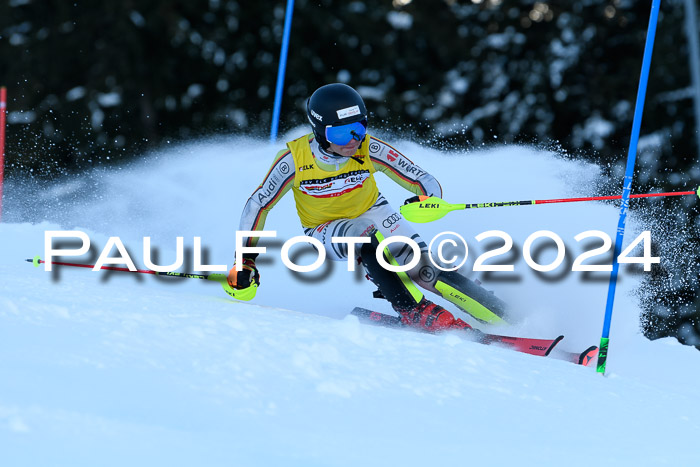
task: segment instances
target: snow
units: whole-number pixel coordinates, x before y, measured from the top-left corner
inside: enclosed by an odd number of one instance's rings
[[[192,142],[151,154],[139,164],[65,180],[47,191],[16,179],[6,185],[6,209],[0,229],[0,460],[1,466],[191,466],[274,466],[495,465],[695,465],[699,459],[695,445],[700,434],[700,353],[669,338],[650,342],[640,334],[637,298],[645,272],[623,266],[615,302],[607,376],[588,368],[465,341],[453,334],[429,335],[365,326],[346,313],[355,305],[390,312],[388,303],[371,298],[372,284],[340,263],[306,275],[290,273],[280,262],[281,242],[301,233],[290,194],[269,215],[266,227],[278,231],[278,239],[261,242],[270,249],[259,262],[263,282],[253,303],[233,302],[215,282],[61,267],[50,273],[23,261],[43,252],[46,231],[76,229],[89,234],[92,251],[71,261],[93,263],[110,237],[118,235],[139,267],[143,264],[143,237],[150,236],[158,265],[174,262],[176,237],[184,237],[186,264],[191,265],[194,236],[201,236],[206,264],[231,264],[234,238],[242,205],[266,172],[278,148],[258,140],[238,138]],[[600,245],[578,245],[573,236],[591,229],[614,235],[619,209],[612,203],[562,203],[453,212],[438,222],[414,225],[426,240],[445,230],[458,232],[469,242],[468,272],[478,256],[501,245],[496,238],[477,243],[479,233],[498,229],[513,237],[514,250],[485,264],[514,263],[513,273],[468,273],[511,303],[518,322],[500,333],[538,337],[566,334],[560,348],[579,350],[599,342],[607,289],[607,273],[571,273],[571,261],[582,252]],[[593,196],[592,187],[605,182],[598,167],[531,147],[501,146],[457,154],[438,151],[383,135],[441,181],[445,199],[454,203]],[[547,229],[564,239],[568,259],[552,273],[535,273],[523,260],[522,249],[528,235]],[[379,187],[397,208],[408,194],[378,174]],[[647,226],[633,207],[628,217],[627,245]],[[653,237],[662,255],[684,239]],[[553,260],[556,251],[545,246],[535,258],[543,265]],[[296,260],[309,265],[316,257],[303,252]]]

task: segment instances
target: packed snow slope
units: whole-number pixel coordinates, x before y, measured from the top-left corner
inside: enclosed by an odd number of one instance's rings
[[[97,171],[41,188],[15,178],[6,185],[6,208],[0,230],[0,466],[331,466],[522,465],[553,466],[698,464],[700,429],[700,353],[671,339],[650,342],[640,334],[637,295],[645,273],[637,266],[623,266],[615,302],[607,375],[555,359],[535,357],[463,340],[455,334],[428,335],[363,325],[346,314],[356,305],[391,312],[388,303],[370,297],[374,286],[344,264],[327,264],[314,273],[291,273],[280,260],[281,243],[302,233],[290,194],[269,215],[266,228],[277,231],[277,239],[261,241],[269,250],[258,262],[263,280],[257,296],[251,303],[235,302],[215,282],[63,267],[49,273],[23,260],[43,254],[46,231],[79,229],[91,238],[91,253],[64,260],[93,263],[111,237],[119,237],[138,267],[143,267],[143,237],[150,237],[156,263],[167,266],[176,260],[176,237],[184,237],[184,272],[191,272],[195,236],[201,238],[204,264],[231,266],[241,208],[268,169],[278,148],[252,138],[195,142],[161,150],[126,168]],[[489,331],[533,337],[567,336],[559,347],[578,351],[600,340],[609,274],[571,272],[574,258],[602,244],[601,240],[575,241],[576,234],[599,229],[614,238],[618,206],[592,202],[478,209],[452,213],[435,223],[414,225],[427,241],[442,231],[458,232],[471,248],[463,270],[510,303],[517,322],[508,328]],[[464,203],[591,196],[605,182],[598,167],[530,147],[500,146],[461,153],[436,151],[408,141],[393,141],[398,148],[441,181],[446,201]],[[552,272],[535,272],[523,259],[525,239],[540,229],[555,233],[566,243],[566,260]],[[511,252],[485,262],[514,264],[513,273],[473,273],[476,257],[503,244],[496,237],[479,242],[474,237],[491,230],[505,231],[515,242]],[[397,208],[409,194],[381,175],[376,176],[381,190]],[[531,249],[534,259],[548,265],[557,254],[552,242],[540,238]],[[651,225],[635,215],[634,205],[628,221],[626,244]],[[664,262],[678,240],[651,233]],[[296,262],[309,265],[316,256],[297,246]],[[610,253],[589,261],[610,264]]]

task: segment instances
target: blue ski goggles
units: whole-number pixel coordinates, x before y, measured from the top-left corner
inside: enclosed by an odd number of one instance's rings
[[[344,146],[351,142],[353,139],[361,142],[365,138],[367,130],[367,124],[366,119],[362,121],[338,126],[326,126],[325,132],[326,140],[340,146]]]

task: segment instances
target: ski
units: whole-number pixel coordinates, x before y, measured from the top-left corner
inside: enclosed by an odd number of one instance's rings
[[[484,333],[478,330],[465,331],[465,336],[477,342],[488,345],[499,344],[516,351],[538,356],[548,356],[564,336],[561,335],[553,339],[538,339],[506,336]],[[413,330],[419,332],[426,332],[419,329],[404,325],[399,317],[359,307],[357,307],[352,310],[351,314],[357,317],[362,322],[375,325],[394,328],[401,328]]]
[[[556,349],[551,356],[558,359],[567,361],[584,366],[589,366],[594,361],[598,354],[599,349],[598,346],[593,345],[580,353],[567,351],[559,349]]]

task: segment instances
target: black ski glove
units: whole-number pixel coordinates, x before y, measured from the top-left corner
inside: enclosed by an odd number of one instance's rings
[[[245,289],[249,287],[253,284],[260,284],[260,275],[253,259],[249,258],[244,258],[241,265],[239,266],[235,264],[229,272],[228,275],[228,284],[235,289]]]
[[[407,199],[404,201],[404,205],[413,203],[421,201],[421,200],[431,196],[433,195],[423,195],[419,196],[417,195]]]

